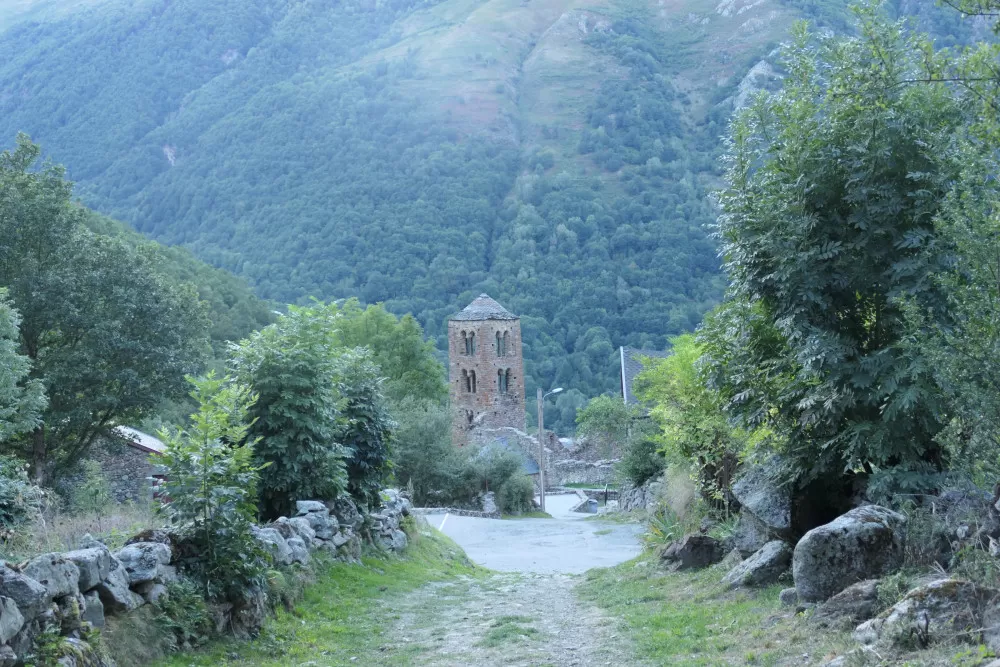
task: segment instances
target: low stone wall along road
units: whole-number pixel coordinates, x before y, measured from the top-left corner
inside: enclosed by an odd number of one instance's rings
[[[441,513],[427,515],[427,521],[459,544],[473,561],[487,568],[501,572],[578,574],[595,567],[609,567],[633,558],[641,552],[639,537],[643,529],[640,525],[603,522],[598,519],[582,520],[592,515],[569,513],[569,508],[579,501],[575,494],[546,496],[546,509],[554,518],[498,519],[474,518]]]

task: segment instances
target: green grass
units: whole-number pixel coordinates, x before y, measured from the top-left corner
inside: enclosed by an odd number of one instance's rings
[[[728,591],[719,583],[724,572],[717,568],[709,568],[698,572],[668,573],[658,566],[655,557],[647,554],[613,568],[590,570],[577,590],[581,597],[607,610],[611,617],[618,618],[633,643],[637,656],[658,664],[683,665],[771,665],[807,653],[815,660],[826,655],[834,656],[853,646],[848,635],[840,633],[822,633],[808,626],[804,617],[780,606],[778,599],[779,585],[757,591]]]
[[[612,533],[612,529],[608,528],[609,529],[604,529],[598,530],[593,533],[593,535],[597,536],[606,535]]]
[[[525,519],[553,519],[551,515],[543,511],[538,510],[514,515],[502,515],[502,519],[508,520]]]
[[[219,641],[198,652],[176,654],[156,664],[162,667],[214,666],[231,664],[265,666],[312,664],[333,665],[411,665],[414,653],[424,649],[396,642],[385,632],[397,620],[381,612],[381,600],[388,596],[408,593],[430,582],[451,580],[461,576],[484,577],[487,571],[472,564],[461,549],[441,533],[425,526],[411,535],[411,543],[404,556],[365,558],[361,566],[336,563],[321,565],[315,584],[307,590],[303,599],[292,612],[280,611],[275,619],[268,622],[260,638],[251,642]],[[385,651],[389,643],[399,644],[390,652]]]
[[[560,485],[565,488],[578,489],[597,490],[604,491],[604,485],[595,484],[579,483],[569,483]]]
[[[538,637],[539,631],[528,624],[534,620],[529,617],[514,615],[506,615],[495,619],[485,637],[478,644],[490,648],[511,644]]]

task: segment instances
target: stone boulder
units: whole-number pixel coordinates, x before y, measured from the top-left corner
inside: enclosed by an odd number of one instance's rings
[[[84,598],[85,606],[81,620],[91,623],[95,628],[103,628],[105,623],[104,606],[97,591],[90,591],[83,594]]]
[[[16,604],[12,599],[0,596],[0,644],[5,644],[19,633],[24,625],[25,620]]]
[[[764,528],[771,537],[789,539],[792,535],[792,500],[790,488],[787,484],[783,484],[780,477],[781,459],[775,456],[758,465],[748,466],[732,486],[732,494],[741,505],[741,514],[749,514]]]
[[[778,540],[769,542],[751,556],[737,565],[725,575],[722,582],[731,588],[744,587],[755,587],[766,586],[777,582],[779,578],[788,570],[792,557],[792,548],[786,543]]]
[[[109,575],[111,562],[111,552],[103,546],[77,550],[62,554],[65,559],[73,562],[79,570],[78,588],[81,592],[85,592],[95,587]]]
[[[301,517],[290,518],[283,521],[307,544],[311,544],[313,539],[316,538],[316,534],[308,519]],[[283,519],[278,519],[279,524]]]
[[[748,557],[759,550],[773,538],[766,526],[748,512],[741,512],[738,519],[737,524],[732,534],[726,541],[727,547],[738,551],[743,558]]]
[[[667,566],[674,570],[682,570],[708,567],[722,560],[725,554],[722,546],[718,540],[709,536],[700,534],[691,534],[668,545],[661,555],[661,561]]]
[[[15,603],[25,620],[31,620],[43,612],[46,608],[50,600],[45,586],[33,579],[0,563],[0,595],[9,598]]]
[[[332,539],[338,528],[336,520],[332,520],[325,507],[323,512],[310,512],[302,517],[308,522],[310,527],[314,533],[315,539],[326,540]]]
[[[853,509],[829,523],[813,529],[806,533],[795,547],[792,562],[793,576],[799,599],[806,602],[818,602],[826,599],[855,582],[888,574],[902,566],[906,524],[905,517],[884,507],[870,505]]]
[[[794,587],[790,587],[781,590],[779,594],[779,601],[782,606],[793,607],[797,605],[798,601],[797,593]]]
[[[400,552],[405,550],[408,544],[408,538],[405,532],[397,529],[393,531],[390,540],[390,547],[393,551]]]
[[[338,498],[335,502],[331,513],[336,519],[340,526],[348,526],[355,531],[359,530],[364,524],[364,519],[354,502],[347,498]]]
[[[286,541],[291,553],[291,560],[304,565],[310,563],[310,557],[309,550],[302,538],[298,537],[292,537]]]
[[[144,602],[141,597],[130,590],[130,578],[126,568],[118,558],[112,557],[109,573],[107,578],[98,585],[95,589],[99,595],[105,611],[115,614],[129,612],[141,606]]]
[[[855,626],[863,621],[870,619],[875,613],[878,594],[877,587],[879,582],[873,578],[855,583],[825,601],[816,607],[809,620],[822,627],[838,627],[842,625]]]
[[[934,581],[912,590],[888,610],[858,626],[853,633],[855,640],[866,645],[904,643],[908,644],[915,641],[917,645],[924,647],[936,642],[960,640],[977,643],[980,639],[984,614],[989,604],[997,599],[1000,592],[995,589],[982,587],[969,581],[948,578]]]
[[[306,516],[307,514],[319,512],[328,514],[329,512],[327,507],[323,502],[311,500],[303,500],[301,501],[296,501],[296,516]]]
[[[289,565],[292,561],[292,551],[287,542],[278,530],[274,528],[261,528],[255,530],[255,536],[258,541],[271,556],[275,563],[282,565]]]
[[[49,600],[62,596],[75,595],[79,592],[78,583],[80,579],[80,571],[76,564],[57,553],[47,553],[36,557],[29,561],[22,569],[23,574],[41,583],[45,588]]]
[[[126,546],[116,553],[115,557],[120,561],[128,575],[130,585],[153,581],[159,574],[159,568],[163,565],[169,565],[171,558],[171,550],[169,546],[161,542],[137,542]]]

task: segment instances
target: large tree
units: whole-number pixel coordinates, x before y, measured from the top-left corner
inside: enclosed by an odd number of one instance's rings
[[[14,150],[0,153],[0,257],[0,287],[7,287],[11,300],[21,314],[20,349],[32,362],[32,377],[43,381],[50,401],[41,425],[31,434],[30,455],[36,480],[44,481],[51,469],[75,462],[99,436],[117,424],[138,421],[149,415],[164,398],[184,394],[186,374],[198,371],[207,352],[208,317],[193,288],[165,279],[150,252],[121,240],[92,233],[83,226],[83,210],[71,200],[72,189],[61,168],[49,165],[35,169],[40,149],[21,134]]]
[[[18,331],[20,320],[19,315],[10,305],[7,299],[5,290],[0,289],[0,445],[12,438],[37,427],[41,419],[41,412],[46,404],[43,386],[38,380],[29,380],[30,360],[19,352],[19,338]]]
[[[727,187],[721,194],[720,232],[733,305],[722,312],[728,320],[719,330],[733,333],[728,350],[716,356],[715,381],[726,392],[731,412],[751,424],[768,423],[779,427],[801,479],[858,468],[873,470],[945,462],[934,437],[942,428],[942,398],[919,348],[907,344],[908,327],[904,304],[912,304],[936,319],[946,310],[946,298],[932,276],[946,265],[949,254],[940,241],[933,222],[959,168],[953,147],[955,130],[963,124],[963,112],[948,87],[907,85],[922,76],[917,54],[925,52],[899,25],[885,25],[870,8],[860,11],[860,36],[848,39],[816,39],[803,27],[796,28],[793,44],[786,50],[788,75],[780,93],[761,97],[734,121],[728,156]]]

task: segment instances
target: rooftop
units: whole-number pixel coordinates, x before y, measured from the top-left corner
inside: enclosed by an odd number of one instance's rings
[[[624,401],[628,404],[635,404],[639,402],[633,392],[633,386],[635,379],[644,369],[643,358],[657,359],[666,357],[670,354],[664,351],[636,349],[637,348],[620,347],[621,385]]]
[[[466,308],[448,318],[453,321],[509,320],[515,320],[519,319],[516,315],[512,314],[485,293],[479,296],[470,303]]]
[[[119,426],[114,429],[118,435],[125,439],[129,445],[144,451],[148,453],[163,454],[166,448],[165,443],[155,437],[130,427],[124,426]]]

